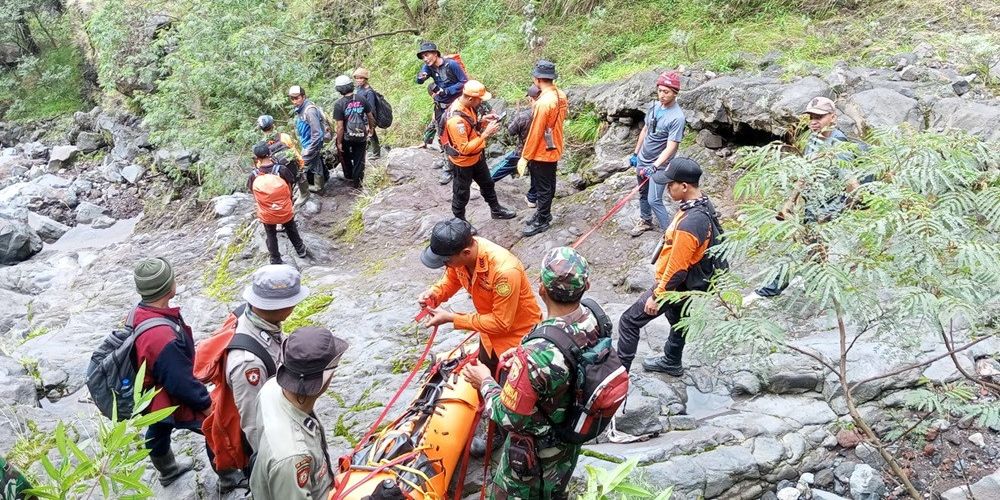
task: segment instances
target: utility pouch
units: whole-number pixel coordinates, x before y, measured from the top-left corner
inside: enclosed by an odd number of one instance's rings
[[[507,453],[508,463],[512,471],[522,478],[540,476],[541,471],[537,453],[537,447],[535,439],[533,436],[511,432],[509,435],[510,443]]]
[[[546,150],[555,150],[556,148],[553,137],[551,128],[546,128],[543,135],[546,146]]]

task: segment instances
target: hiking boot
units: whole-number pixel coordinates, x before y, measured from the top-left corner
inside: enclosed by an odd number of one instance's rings
[[[240,469],[231,469],[217,472],[218,478],[218,488],[220,494],[225,494],[237,489],[249,489],[249,481]]]
[[[448,184],[452,181],[454,176],[450,169],[445,169],[439,179],[439,184],[444,185]]]
[[[307,258],[310,254],[307,248],[304,247],[300,250],[302,251],[296,250],[298,257],[303,258]]]
[[[446,164],[445,160],[443,159],[439,159],[434,162],[434,168],[441,169],[445,168]]]
[[[682,365],[672,365],[662,356],[661,356],[644,359],[642,364],[644,371],[663,373],[676,377],[680,377],[683,376],[684,372]]]
[[[522,231],[523,236],[528,237],[547,231],[550,227],[550,222],[546,220],[537,217],[529,223]]]
[[[149,457],[154,467],[158,472],[160,476],[159,481],[162,486],[168,486],[176,481],[182,475],[194,469],[193,461],[189,460],[178,462],[171,450],[168,453],[160,457],[152,456]]]
[[[529,208],[535,208],[537,203],[528,198],[526,194],[525,198],[526,204]]]
[[[656,229],[651,220],[639,219],[636,224],[629,232],[630,236],[634,237],[638,237],[643,233],[647,231],[651,231]]]
[[[515,218],[517,214],[515,211],[508,209],[502,206],[498,206],[490,210],[492,219],[501,219],[503,220]]]

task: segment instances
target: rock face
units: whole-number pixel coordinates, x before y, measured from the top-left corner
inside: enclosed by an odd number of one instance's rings
[[[937,102],[931,110],[930,127],[936,130],[942,130],[952,128],[962,129],[989,141],[1000,141],[1000,128],[995,124],[1000,123],[1000,105],[996,102],[980,102],[957,98],[946,98]]]
[[[857,127],[855,132],[862,132],[873,128],[892,127],[905,123],[917,130],[922,130],[924,126],[922,114],[915,99],[910,98],[892,90],[879,88],[860,92],[849,97],[845,105],[845,113],[855,121]]]
[[[0,212],[0,264],[11,264],[25,260],[42,249],[42,240],[28,222],[26,213],[20,211],[16,213],[8,213]]]
[[[51,173],[68,166],[75,158],[79,150],[76,146],[68,145],[66,146],[59,146],[52,148],[49,158],[48,169]]]
[[[27,221],[29,225],[39,236],[45,243],[52,243],[59,239],[70,227],[45,216],[37,214],[29,211]]]

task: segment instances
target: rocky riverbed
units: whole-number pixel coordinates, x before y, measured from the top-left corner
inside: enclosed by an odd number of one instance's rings
[[[234,193],[197,208],[189,197],[176,197],[164,178],[150,172],[184,171],[198,158],[193,152],[154,150],[136,118],[97,110],[78,114],[66,135],[45,140],[28,130],[0,126],[0,198],[4,267],[0,268],[0,337],[3,343],[0,389],[0,449],[10,450],[16,441],[50,431],[58,420],[73,422],[85,436],[99,416],[87,399],[84,376],[91,351],[136,301],[130,268],[138,258],[156,254],[171,260],[178,274],[178,304],[199,339],[211,334],[235,304],[248,274],[267,260],[249,196]],[[674,488],[676,498],[880,499],[899,494],[879,455],[855,433],[836,382],[817,360],[789,352],[749,353],[736,346],[725,360],[699,355],[694,341],[682,379],[637,372],[617,430],[637,439],[629,444],[600,441],[588,446],[575,475],[583,480],[585,464],[611,468],[615,461],[639,458],[638,480],[653,489]],[[332,455],[339,455],[368,428],[416,358],[428,332],[414,328],[415,296],[439,275],[421,266],[418,256],[434,222],[449,216],[450,187],[437,185],[434,151],[398,147],[375,168],[385,171],[388,188],[360,195],[338,179],[299,212],[300,228],[313,257],[287,260],[301,269],[314,294],[333,298],[310,318],[351,341],[351,347],[317,413],[326,426]],[[784,81],[768,71],[721,76],[699,71],[687,71],[680,100],[698,140],[681,151],[708,166],[706,188],[730,217],[733,213],[730,191],[737,174],[728,163],[738,146],[784,137],[807,101],[818,94],[836,97],[848,133],[903,121],[919,129],[953,126],[997,141],[1000,106],[982,87],[957,85],[962,76],[925,58],[903,54],[906,64],[875,68],[837,67],[829,73]],[[612,84],[571,91],[574,109],[592,108],[605,123],[588,167],[565,177],[557,193],[554,228],[530,240],[520,237],[521,220],[532,214],[523,204],[524,179],[498,183],[501,201],[519,211],[519,220],[494,221],[475,190],[468,215],[480,234],[512,249],[534,274],[545,249],[573,242],[636,184],[621,162],[634,143],[644,104],[651,101],[655,71]],[[975,422],[940,420],[917,444],[904,440],[894,448],[914,478],[931,495],[972,482],[976,498],[1000,498],[995,472],[1000,465],[999,429],[977,428]],[[615,319],[653,279],[647,261],[658,235],[627,236],[638,210],[635,199],[580,247],[595,269],[591,293]],[[949,382],[962,377],[950,359],[863,386],[856,391],[863,415],[883,435],[898,427],[907,395],[924,381]],[[932,332],[913,331],[913,349],[896,351],[865,337],[852,348],[848,368],[852,382],[945,352]],[[796,305],[794,289],[775,305],[775,317],[791,326],[794,345],[829,360],[840,355],[834,320]],[[197,459],[201,467],[165,491],[157,486],[158,498],[214,498],[215,482],[199,437],[178,433],[174,448]],[[1000,342],[992,338],[956,355],[967,370],[993,370]],[[646,328],[638,356],[655,354],[668,334],[667,322],[657,319]],[[439,352],[454,347],[465,335],[444,329],[434,348]],[[164,205],[143,215],[143,202],[153,199]],[[471,493],[482,479],[473,472],[465,489]],[[451,303],[457,311],[472,307],[465,297]],[[165,215],[183,223],[160,224]],[[951,490],[944,498],[963,498]]]

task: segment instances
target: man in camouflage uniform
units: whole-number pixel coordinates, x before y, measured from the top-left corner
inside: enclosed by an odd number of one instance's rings
[[[553,343],[541,338],[528,340],[501,355],[501,369],[506,371],[507,377],[503,387],[490,375],[490,370],[480,363],[469,364],[462,374],[471,384],[479,389],[485,404],[485,414],[509,433],[504,445],[500,464],[495,473],[490,494],[491,499],[523,498],[560,499],[567,498],[566,489],[580,453],[580,446],[558,440],[553,427],[563,423],[572,400],[571,366]],[[588,309],[579,303],[589,286],[587,261],[570,247],[558,247],[549,251],[542,261],[540,295],[547,308],[547,319],[535,326],[535,330],[551,325],[595,340],[599,334],[598,321]]]

